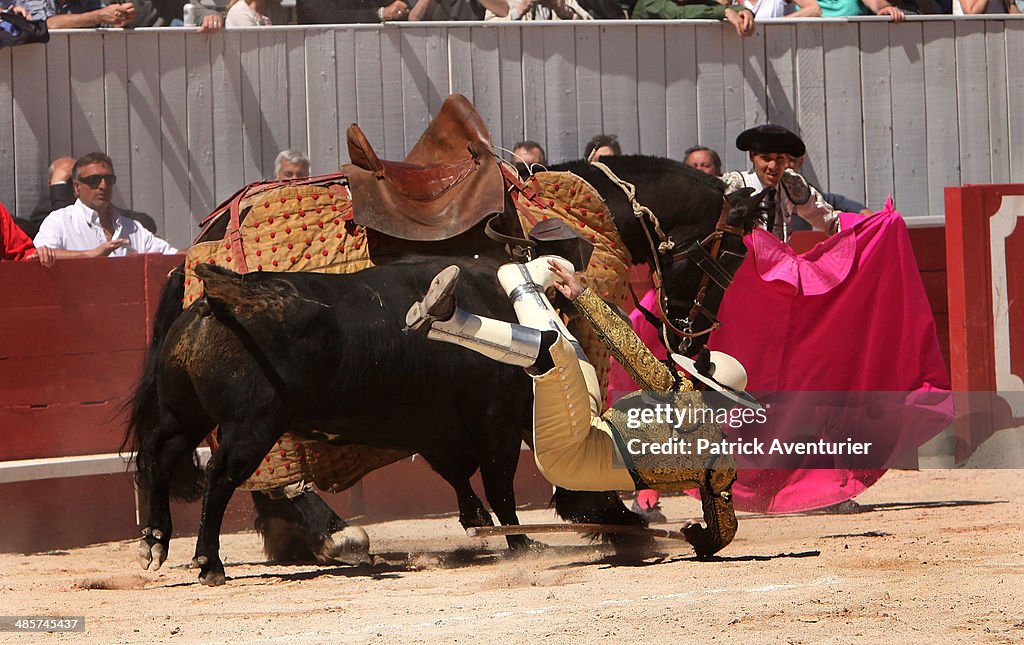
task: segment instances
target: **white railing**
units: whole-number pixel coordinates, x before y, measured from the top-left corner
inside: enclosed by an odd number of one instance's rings
[[[50,43],[0,50],[0,200],[27,216],[45,189],[45,168],[53,157],[105,149],[117,162],[119,203],[152,214],[165,237],[182,246],[196,233],[196,221],[241,185],[270,176],[277,151],[290,146],[309,151],[315,173],[331,172],[347,160],[344,127],[356,120],[385,158],[402,158],[446,95],[460,91],[472,99],[489,125],[495,143],[507,147],[526,137],[544,144],[552,161],[576,158],[592,134],[617,133],[625,151],[677,157],[698,141],[722,152],[727,168],[744,167],[746,160],[732,145],[738,131],[769,120],[799,129],[809,148],[806,169],[818,185],[878,207],[891,192],[908,219],[941,223],[944,186],[1024,180],[1024,74],[1007,72],[1024,59],[1024,19],[920,19],[897,25],[871,18],[855,20],[788,20],[759,26],[756,37],[740,40],[727,25],[704,21],[519,24],[448,23],[247,29],[208,36],[186,30],[54,31]]]

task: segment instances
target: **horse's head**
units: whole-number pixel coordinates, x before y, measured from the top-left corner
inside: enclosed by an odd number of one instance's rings
[[[726,196],[723,181],[673,160],[646,156],[615,156],[601,159],[611,172],[582,161],[567,163],[552,169],[572,171],[582,176],[598,189],[612,213],[617,229],[634,262],[646,262],[652,266],[660,291],[660,315],[666,323],[667,339],[673,350],[690,356],[705,344],[708,334],[717,324],[716,314],[725,289],[747,252],[741,238],[764,218],[759,207],[761,196],[752,196],[749,188]],[[635,201],[629,200],[629,191],[635,187]]]
[[[753,195],[753,189],[746,188],[721,198],[719,219],[710,223],[710,228],[687,241],[680,237],[671,251],[660,255],[659,262],[662,274],[662,288],[659,299],[669,343],[675,351],[692,356],[706,343],[709,333],[720,325],[716,315],[725,292],[746,256],[747,250],[742,238],[763,220],[763,212],[760,206],[762,194]]]

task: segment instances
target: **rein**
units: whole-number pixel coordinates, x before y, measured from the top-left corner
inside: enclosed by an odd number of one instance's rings
[[[640,221],[650,249],[654,271],[652,277],[659,304],[659,317],[642,306],[631,284],[630,290],[635,304],[652,323],[656,322],[682,339],[681,351],[685,353],[694,339],[709,334],[723,325],[712,312],[702,304],[712,281],[724,291],[732,283],[732,274],[722,266],[718,259],[723,237],[727,234],[743,236],[743,228],[727,224],[730,207],[728,200],[723,194],[721,212],[714,231],[702,241],[683,251],[672,253],[676,243],[665,234],[656,215],[647,207],[637,202],[635,186],[621,179],[606,165],[596,160],[590,160],[590,164],[603,172],[609,180],[623,191],[632,208],[634,216]],[[693,260],[704,273],[688,314],[682,321],[682,329],[673,324],[668,315],[670,300],[666,290],[662,264],[663,258],[668,264],[687,259]],[[699,315],[706,317],[712,323],[705,329],[694,333],[693,325]],[[659,240],[656,245],[648,226],[644,225],[644,219],[648,220]]]
[[[731,208],[727,199],[723,194],[723,205],[714,231],[702,241],[693,245],[687,250],[674,254],[671,258],[671,262],[687,259],[692,259],[703,272],[699,286],[688,314],[682,321],[684,329],[680,330],[672,322],[668,315],[669,298],[663,284],[658,284],[664,280],[660,275],[656,277],[655,287],[658,291],[658,299],[661,316],[667,328],[683,338],[681,350],[685,353],[692,343],[692,339],[707,335],[723,325],[714,313],[703,305],[709,286],[712,281],[724,291],[731,284],[733,277],[718,261],[723,237],[727,234],[743,236],[742,228],[728,225],[727,220]],[[703,331],[693,332],[693,325],[698,315],[702,315],[711,322]]]

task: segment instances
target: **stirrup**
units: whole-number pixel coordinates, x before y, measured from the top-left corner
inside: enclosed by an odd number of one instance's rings
[[[426,332],[430,330],[432,324],[437,321],[445,320],[451,317],[455,309],[453,294],[459,278],[460,270],[458,266],[453,265],[444,269],[435,276],[423,298],[411,306],[406,315],[406,325],[403,331],[412,330]]]

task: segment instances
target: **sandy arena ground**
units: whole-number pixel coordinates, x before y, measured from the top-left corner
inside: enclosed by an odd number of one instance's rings
[[[0,633],[0,642],[151,643],[476,643],[589,642],[650,643],[693,642],[738,643],[1024,643],[1024,503],[1020,500],[1024,471],[933,470],[891,472],[859,499],[869,512],[850,515],[810,515],[742,518],[737,539],[713,562],[697,562],[685,542],[659,541],[665,556],[633,566],[614,564],[600,547],[589,546],[574,534],[536,536],[552,546],[539,554],[518,558],[507,556],[502,538],[465,538],[454,517],[367,524],[377,562],[365,567],[282,566],[264,563],[258,536],[248,533],[224,536],[223,551],[229,578],[225,587],[204,588],[184,565],[191,557],[195,539],[172,540],[169,566],[154,574],[137,568],[134,542],[111,543],[35,556],[0,554],[0,614],[85,615],[87,633],[39,634]],[[700,512],[696,501],[677,497],[662,500],[673,527]],[[550,511],[527,511],[520,516],[525,523],[553,522]]]

